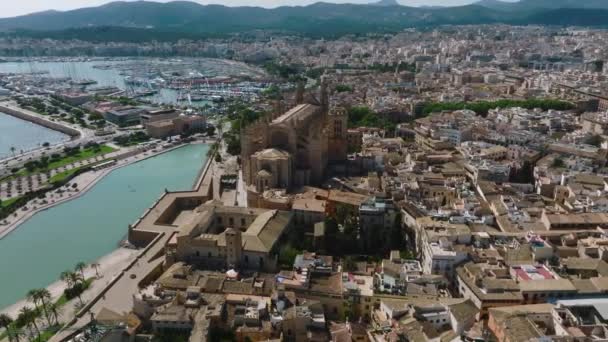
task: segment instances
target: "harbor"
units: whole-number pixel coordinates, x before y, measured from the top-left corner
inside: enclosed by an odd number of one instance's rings
[[[102,59],[62,59],[27,60],[11,61],[0,64],[0,74],[10,81],[4,86],[11,90],[31,95],[55,93],[58,91],[79,89],[84,92],[97,95],[119,95],[137,99],[151,104],[166,105],[181,105],[193,107],[213,107],[214,103],[237,97],[253,99],[268,86],[265,71],[246,64],[227,60],[203,58],[199,59],[158,59],[136,58]]]

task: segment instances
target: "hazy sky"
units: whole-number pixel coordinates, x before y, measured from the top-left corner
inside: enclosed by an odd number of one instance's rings
[[[98,6],[112,1],[108,0],[19,0],[15,1],[9,0],[0,0],[0,17],[9,17],[52,9],[57,10],[67,10],[84,7]],[[238,6],[247,5],[251,6],[274,7],[282,5],[306,5],[320,0],[194,0],[197,2],[205,4],[212,3],[222,4],[230,6]],[[460,5],[473,2],[476,0],[398,0],[401,4],[415,6],[425,5],[429,6],[446,5]],[[371,2],[374,0],[323,0],[329,2],[343,2],[360,3]],[[156,0],[166,2],[169,0]]]

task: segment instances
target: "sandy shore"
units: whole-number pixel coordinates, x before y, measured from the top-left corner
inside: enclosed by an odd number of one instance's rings
[[[97,260],[96,262],[100,264],[98,268],[100,278],[93,282],[92,287],[83,294],[83,300],[87,301],[87,298],[91,298],[115,276],[131,262],[136,256],[139,251],[135,249],[119,248]],[[24,299],[12,305],[1,310],[0,312],[9,314],[13,318],[17,317],[20,309],[25,305],[34,305]],[[54,301],[61,296],[66,286],[64,282],[58,280],[47,287]],[[67,303],[67,309],[62,312],[61,321],[68,321],[73,317],[74,309]],[[86,278],[95,277],[96,275],[95,269],[88,266],[84,273]]]

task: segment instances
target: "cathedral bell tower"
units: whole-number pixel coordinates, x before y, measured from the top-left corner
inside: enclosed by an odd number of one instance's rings
[[[328,145],[328,160],[331,162],[339,162],[347,160],[348,148],[347,132],[348,116],[346,109],[342,107],[337,107],[330,110],[327,117],[328,134],[329,138]]]

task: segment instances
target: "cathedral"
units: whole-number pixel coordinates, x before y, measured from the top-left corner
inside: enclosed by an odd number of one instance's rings
[[[303,85],[299,85],[296,94],[294,107],[285,112],[278,110],[243,129],[241,133],[241,157],[244,182],[247,186],[248,198],[255,199],[268,190],[282,190],[288,191],[307,185],[318,185],[324,181],[329,164],[347,161],[347,127],[348,117],[345,108],[330,107],[327,83],[322,79],[318,98],[311,95],[305,98]]]

